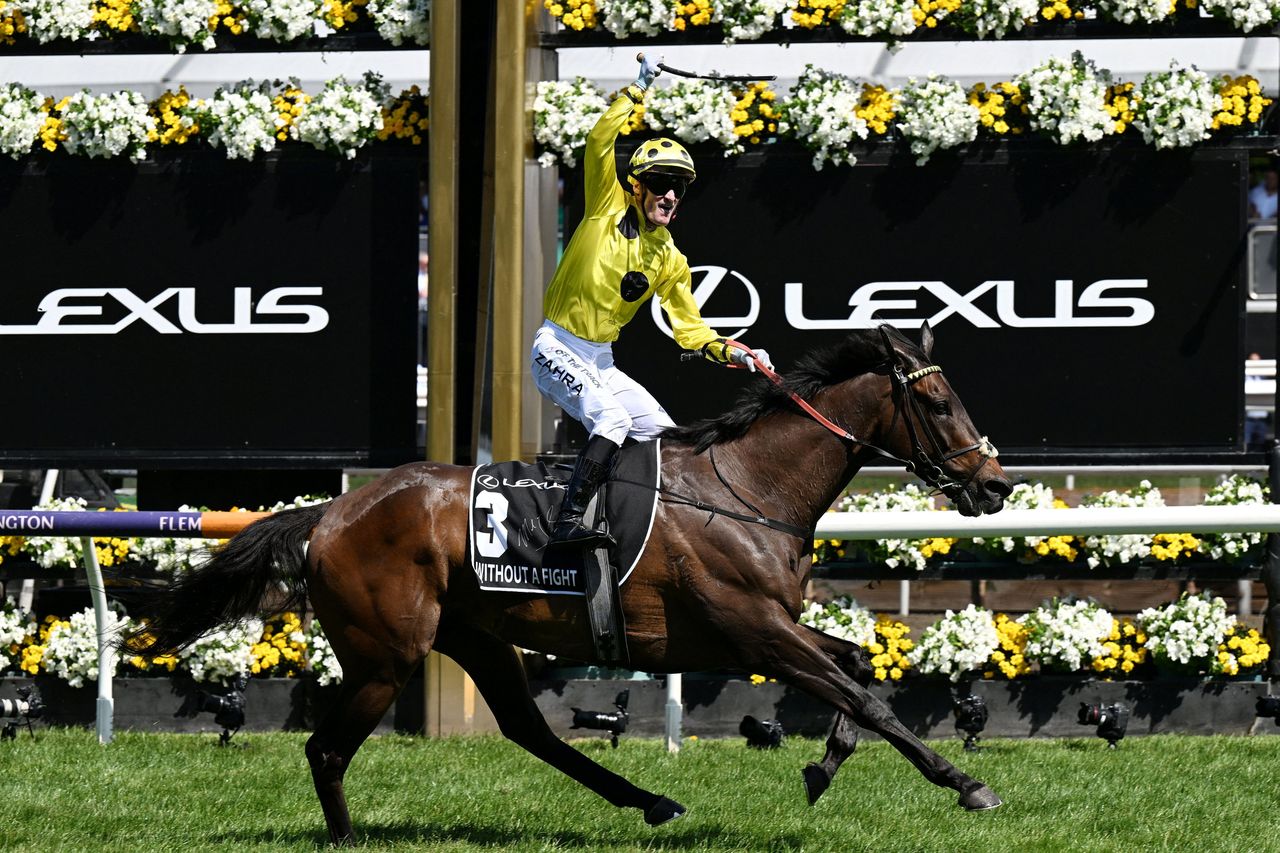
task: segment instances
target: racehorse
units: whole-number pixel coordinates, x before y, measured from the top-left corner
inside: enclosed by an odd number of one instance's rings
[[[662,438],[661,495],[648,544],[621,592],[631,664],[638,670],[664,673],[726,668],[767,675],[822,700],[838,712],[823,761],[803,770],[809,801],[815,803],[856,745],[858,725],[876,732],[904,754],[931,783],[957,790],[961,807],[975,811],[1001,805],[999,796],[922,744],[868,688],[873,672],[863,648],[797,624],[807,581],[815,524],[862,465],[881,454],[900,460],[968,517],[999,511],[1012,488],[985,437],[979,436],[963,406],[931,357],[933,334],[926,324],[919,347],[890,326],[855,332],[832,350],[805,356],[778,386],[758,379],[733,409],[720,417],[669,430]],[[515,646],[588,661],[595,655],[583,599],[483,591],[465,560],[472,468],[425,462],[395,468],[376,481],[325,504],[276,513],[245,528],[203,565],[144,595],[129,608],[146,623],[122,641],[135,653],[154,654],[178,650],[213,628],[272,609],[296,608],[308,595],[345,673],[339,698],[304,749],[333,842],[354,838],[342,782],[352,759],[424,657],[433,649],[452,658],[472,677],[506,737],[619,807],[638,808],[653,827],[684,814],[684,807],[608,771],[554,735],[533,700]]]

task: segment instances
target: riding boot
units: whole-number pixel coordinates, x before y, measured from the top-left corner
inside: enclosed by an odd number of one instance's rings
[[[597,435],[590,438],[576,463],[551,533],[548,548],[560,547],[593,548],[606,543],[612,544],[612,538],[606,533],[583,525],[583,516],[599,487],[607,478],[619,446],[607,438]]]

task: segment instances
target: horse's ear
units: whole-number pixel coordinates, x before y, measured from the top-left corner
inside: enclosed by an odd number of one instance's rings
[[[889,327],[887,323],[882,323],[877,327],[885,345],[887,358],[894,366],[901,366],[901,358],[894,346],[893,341],[889,333]]]
[[[928,321],[923,322],[921,338],[921,349],[927,361],[932,362],[932,352],[934,341],[934,334]]]

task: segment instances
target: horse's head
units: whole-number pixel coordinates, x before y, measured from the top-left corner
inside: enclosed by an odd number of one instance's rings
[[[879,326],[887,352],[894,410],[887,430],[882,439],[889,450],[908,462],[908,468],[928,484],[938,489],[950,499],[962,515],[973,516],[998,512],[1013,488],[996,458],[997,450],[974,426],[965,408],[938,366],[932,363],[933,332],[926,322],[918,350],[902,336],[891,333],[889,326]]]

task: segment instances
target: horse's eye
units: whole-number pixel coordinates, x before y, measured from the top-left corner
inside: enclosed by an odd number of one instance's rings
[[[951,407],[949,401],[945,400],[935,400],[932,404],[932,408],[935,414],[942,416],[949,416],[951,413]]]

